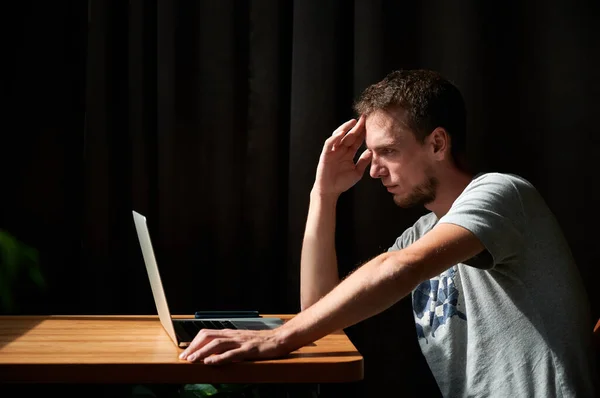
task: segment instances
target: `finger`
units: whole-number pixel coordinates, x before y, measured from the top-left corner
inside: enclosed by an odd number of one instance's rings
[[[372,152],[368,149],[361,154],[361,155],[355,166],[355,168],[360,175],[362,176],[364,173],[367,166],[371,161],[372,157]]]
[[[236,349],[230,350],[221,354],[213,355],[208,357],[204,359],[204,364],[216,365],[239,361],[243,360],[248,353],[246,349],[241,347]]]
[[[360,130],[356,132],[354,141],[350,147],[350,151],[352,151],[353,155],[355,155],[360,146],[365,142],[366,132],[366,128],[364,122],[363,122],[361,128],[360,126]]]
[[[341,134],[346,132],[352,128],[357,122],[357,120],[355,119],[351,119],[339,126],[332,134],[332,136],[340,135]]]
[[[235,348],[239,348],[240,345],[236,342],[232,340],[227,340],[220,338],[218,338],[213,340],[207,344],[197,351],[188,356],[187,361],[193,362],[204,359],[214,354],[219,354]]]
[[[325,143],[324,148],[325,151],[331,151],[335,149],[339,142],[344,136],[357,122],[355,119],[352,119],[347,122],[343,124],[335,130],[331,137],[328,138]]]
[[[362,145],[365,141],[365,135],[366,131],[363,123],[363,125],[359,127],[360,129],[347,134],[344,138],[344,141],[348,136],[352,135],[352,141],[343,142],[338,146],[341,148],[347,149],[347,153],[354,159],[356,156],[357,152]]]
[[[339,145],[342,145],[346,147],[352,147],[357,142],[359,142],[359,146],[362,141],[360,139],[363,135],[365,131],[365,124],[364,117],[361,116],[358,121],[350,131],[345,135],[342,138]]]
[[[364,119],[361,115],[356,124],[349,129],[345,134],[339,136],[338,142],[334,143],[333,151],[339,147],[345,147],[350,148],[355,141],[360,141],[360,137],[363,136],[364,128]]]
[[[196,336],[186,349],[180,354],[180,359],[187,359],[188,356],[196,351],[201,348],[215,338],[222,336],[222,331],[218,331],[206,329],[202,329]]]

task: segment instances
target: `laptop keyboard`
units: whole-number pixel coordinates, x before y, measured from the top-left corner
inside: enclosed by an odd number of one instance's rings
[[[200,320],[196,320],[190,321],[177,322],[187,333],[189,336],[194,337],[202,329],[238,329],[230,321]]]

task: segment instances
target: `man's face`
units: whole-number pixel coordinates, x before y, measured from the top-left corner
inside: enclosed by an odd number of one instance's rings
[[[366,130],[366,146],[372,153],[370,172],[371,177],[380,179],[389,192],[393,194],[394,201],[398,206],[406,208],[418,205],[425,205],[435,200],[438,181],[434,176],[432,160],[427,151],[428,146],[420,143],[411,131],[403,121],[403,112],[390,112],[376,111],[367,117],[365,126]]]

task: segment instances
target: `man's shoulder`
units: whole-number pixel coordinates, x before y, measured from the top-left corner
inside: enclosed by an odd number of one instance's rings
[[[513,187],[517,189],[526,188],[533,188],[533,184],[528,180],[522,176],[515,174],[511,173],[499,172],[486,172],[477,174],[472,180],[470,186],[476,186],[488,184],[492,184],[503,185]]]
[[[500,198],[511,199],[518,199],[524,196],[528,196],[532,193],[538,194],[537,190],[531,182],[525,178],[517,174],[497,172],[488,172],[484,173],[480,173],[475,176],[457,199],[457,203],[471,198],[480,196],[487,197],[490,195]]]
[[[388,249],[388,251],[394,250],[398,250],[406,247],[413,243],[417,240],[424,235],[435,226],[438,221],[438,219],[432,211],[420,217],[413,225],[405,230],[396,240],[393,246]]]
[[[409,229],[414,229],[423,230],[426,232],[435,226],[438,220],[437,216],[432,212],[428,212],[420,217]]]

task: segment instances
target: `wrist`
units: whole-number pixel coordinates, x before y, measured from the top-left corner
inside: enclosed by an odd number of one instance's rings
[[[316,187],[313,187],[310,193],[310,196],[311,200],[320,200],[337,202],[338,199],[340,195],[340,193],[328,192],[322,190]]]
[[[303,344],[300,341],[298,333],[295,332],[291,324],[287,322],[285,324],[273,330],[274,334],[274,338],[276,342],[277,346],[281,348],[287,353],[294,351],[302,347]]]

